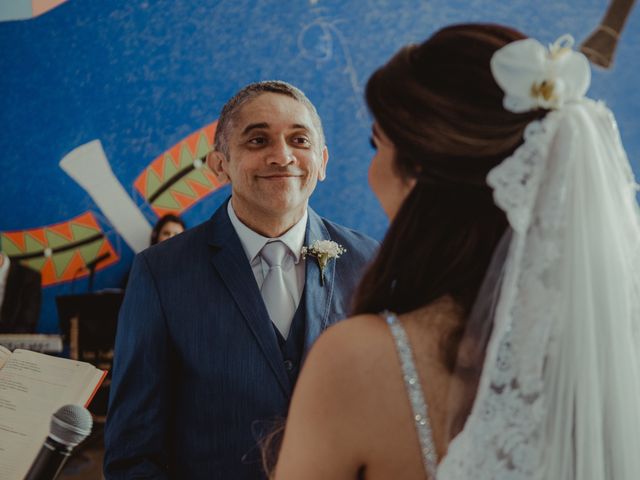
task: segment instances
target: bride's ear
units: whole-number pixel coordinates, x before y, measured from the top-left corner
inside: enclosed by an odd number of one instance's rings
[[[405,181],[404,182],[408,190],[408,193],[410,193],[413,189],[417,183],[417,178],[413,177],[412,177],[405,179]]]

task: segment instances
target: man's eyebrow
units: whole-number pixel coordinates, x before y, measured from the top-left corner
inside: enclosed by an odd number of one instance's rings
[[[258,123],[253,123],[246,126],[243,130],[241,134],[243,136],[249,133],[254,130],[259,129],[269,129],[269,124],[265,122],[260,122]],[[311,130],[307,125],[301,124],[295,123],[297,124],[293,124],[288,128],[293,129],[301,129],[307,131]]]
[[[260,122],[262,123],[255,123],[247,125],[242,132],[242,135],[245,135],[251,131],[257,129],[265,129],[269,127],[268,123],[264,122]]]

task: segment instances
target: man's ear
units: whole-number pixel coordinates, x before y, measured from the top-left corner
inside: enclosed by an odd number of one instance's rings
[[[322,161],[321,166],[318,172],[318,179],[319,181],[323,181],[326,177],[326,170],[329,157],[328,151],[328,147],[324,146],[322,152]]]
[[[230,179],[226,171],[226,164],[227,160],[225,155],[221,152],[217,151],[211,151],[207,156],[206,161],[208,166],[213,172],[216,176],[219,181],[223,183],[230,181]]]

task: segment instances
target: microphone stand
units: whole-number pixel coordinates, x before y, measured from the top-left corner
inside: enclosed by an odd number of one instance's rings
[[[85,268],[89,271],[88,286],[88,293],[91,293],[93,290],[93,282],[96,268],[98,264],[111,257],[111,253],[107,252],[95,258],[90,262],[85,265]]]
[[[88,283],[88,288],[87,292],[92,294],[93,290],[93,284],[96,266],[96,264],[94,264],[89,267],[88,268],[89,272]]]

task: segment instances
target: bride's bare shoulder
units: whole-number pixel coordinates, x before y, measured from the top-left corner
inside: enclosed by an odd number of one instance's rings
[[[386,321],[382,315],[374,314],[362,314],[351,317],[332,326],[324,332],[324,336],[331,338],[348,337],[346,338],[360,337],[363,335],[379,335],[387,330]]]
[[[360,391],[373,374],[378,375],[377,370],[382,366],[386,366],[395,354],[393,341],[390,335],[384,319],[378,315],[365,314],[352,317],[328,328],[319,338],[313,346],[303,367],[299,381],[303,385],[310,383],[321,383],[325,389],[332,387],[343,394],[353,395],[356,391]]]
[[[369,388],[377,377],[387,378],[391,376],[401,378],[397,374],[398,364],[396,346],[384,316],[376,314],[362,314],[342,321],[326,330],[315,343],[305,363],[302,378],[303,384],[309,376],[323,381],[335,381],[341,386],[347,384],[352,388]],[[439,368],[440,360],[440,340],[457,326],[461,319],[459,309],[451,299],[445,297],[418,309],[399,316],[400,321],[407,332],[414,354],[420,364],[426,362]]]
[[[343,360],[347,358],[351,360],[361,355],[367,355],[379,348],[390,340],[388,329],[385,320],[381,315],[369,314],[363,314],[348,318],[328,328],[320,337],[313,347],[312,352],[320,356],[327,356]]]
[[[348,358],[352,360],[362,357],[366,359],[377,358],[376,352],[388,351],[395,355],[395,347],[385,317],[380,314],[363,314],[352,317],[332,326],[323,333],[312,350],[316,350],[316,355],[332,357],[338,359]],[[444,297],[418,309],[399,316],[400,321],[406,330],[415,347],[420,348],[420,344],[433,349],[441,337],[459,324],[461,317],[460,309],[450,297]]]

